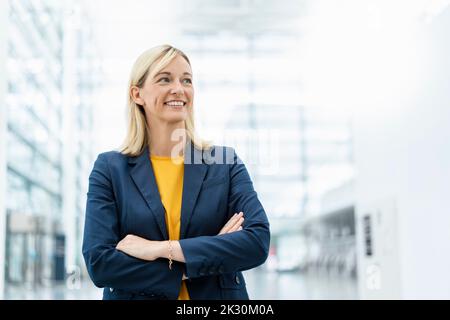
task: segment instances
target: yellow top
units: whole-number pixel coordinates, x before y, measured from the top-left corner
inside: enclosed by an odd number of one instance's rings
[[[151,157],[151,161],[162,203],[166,211],[166,223],[170,240],[179,240],[180,235],[181,215],[182,194],[183,190],[184,166],[184,161],[182,157],[174,158],[173,162],[171,157],[152,156]],[[188,291],[184,280],[182,282],[178,300],[188,300],[190,299]]]

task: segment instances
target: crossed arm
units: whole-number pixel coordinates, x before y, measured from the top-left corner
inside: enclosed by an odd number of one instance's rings
[[[128,235],[117,244],[116,249],[136,258],[148,261],[153,261],[159,258],[169,258],[169,241],[156,241],[150,240],[134,235]],[[220,231],[219,235],[230,233],[242,230],[242,225],[244,221],[243,211],[237,214],[235,213]],[[184,263],[186,261],[179,241],[171,241],[172,249],[172,259],[176,261]]]
[[[95,285],[99,287],[107,287],[135,291],[150,290],[154,293],[161,293],[169,297],[176,298],[179,291],[180,281],[184,275],[193,278],[209,275],[215,275],[250,269],[263,263],[267,257],[270,238],[269,226],[265,212],[257,197],[246,169],[243,165],[233,165],[230,169],[230,190],[228,206],[230,211],[243,211],[239,214],[235,214],[215,236],[202,236],[172,241],[172,251],[173,269],[169,270],[168,265],[169,245],[168,241],[155,241],[128,234],[124,239],[119,238],[120,223],[117,214],[117,205],[113,191],[111,175],[106,155],[102,154],[98,158],[90,175],[83,246],[83,254],[89,274]],[[245,212],[245,228],[241,228],[244,221],[243,212]]]

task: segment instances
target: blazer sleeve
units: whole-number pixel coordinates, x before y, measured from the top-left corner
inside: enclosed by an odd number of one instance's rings
[[[269,222],[263,207],[259,201],[246,167],[232,149],[234,156],[234,160],[230,167],[230,191],[228,201],[229,215],[242,211],[244,215],[244,221],[243,230],[227,234],[212,236],[203,236],[179,240],[185,259],[186,275],[190,278],[247,270],[263,264],[267,258],[269,250],[270,240]]]
[[[88,272],[92,280],[97,287],[107,287],[133,291],[146,292],[170,298],[176,298],[179,292],[183,271],[181,263],[174,263],[171,271],[168,267],[167,260],[159,259],[150,262],[132,257],[114,248],[120,240],[119,217],[108,165],[106,154],[99,154],[89,178],[89,187],[87,195],[87,201],[85,223],[82,250]]]

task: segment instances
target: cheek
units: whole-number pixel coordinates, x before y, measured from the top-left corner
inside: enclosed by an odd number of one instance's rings
[[[162,106],[158,105],[163,103],[162,98],[161,98],[156,94],[147,94],[144,99],[146,104],[145,108],[147,112],[153,113],[160,109],[161,107]]]
[[[194,90],[192,89],[187,92],[187,97],[188,95],[189,100],[193,101],[194,99]]]
[[[157,104],[156,103],[157,101],[158,100],[153,97],[150,98],[150,97],[145,100],[146,102],[146,104],[144,108],[146,113],[150,114],[154,114],[157,112],[158,108]]]

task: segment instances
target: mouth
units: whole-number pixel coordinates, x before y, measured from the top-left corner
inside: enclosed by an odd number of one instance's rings
[[[164,101],[164,105],[168,106],[172,108],[178,109],[183,108],[186,104],[186,102],[181,100],[173,100],[165,102]]]

